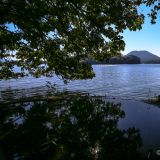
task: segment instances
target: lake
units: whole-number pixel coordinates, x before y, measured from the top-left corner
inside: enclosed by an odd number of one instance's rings
[[[150,98],[160,94],[160,64],[137,64],[135,65],[92,65],[96,75],[92,80],[75,80],[68,83],[67,85],[63,84],[63,81],[56,77],[52,78],[48,78],[44,77],[38,78],[37,79],[32,77],[24,78],[16,80],[0,81],[0,91],[1,93],[0,98],[4,97],[11,92],[9,90],[15,90],[16,94],[21,96],[22,94],[25,96],[35,96],[41,94],[45,94],[48,89],[46,86],[47,82],[56,83],[59,90],[77,91],[89,93],[95,95],[105,96],[110,98],[129,99],[141,100]],[[32,91],[29,90],[32,88]]]
[[[0,100],[16,99],[20,97],[43,96],[47,94],[52,88],[52,84],[56,83],[58,90],[65,90],[75,92],[90,93],[90,95],[103,96],[102,101],[97,99],[93,96],[82,97],[56,102],[31,102],[11,104],[11,105],[0,104],[0,160],[7,155],[9,159],[20,159],[25,157],[27,159],[47,159],[52,158],[59,153],[65,157],[61,159],[71,158],[68,159],[85,159],[92,156],[92,159],[97,159],[97,157],[102,157],[99,159],[142,159],[153,159],[156,155],[156,159],[160,158],[159,154],[160,150],[160,107],[144,103],[142,100],[150,98],[160,94],[160,64],[141,64],[139,65],[92,65],[96,75],[92,80],[76,80],[64,85],[62,80],[56,77],[50,78],[43,77],[35,79],[31,77],[14,80],[0,81]]]

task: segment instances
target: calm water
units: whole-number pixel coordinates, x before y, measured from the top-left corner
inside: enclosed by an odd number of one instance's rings
[[[56,77],[52,78],[48,78],[44,77],[36,79],[31,77],[29,78],[25,78],[17,80],[0,81],[0,88],[1,94],[0,96],[4,98],[6,93],[7,95],[13,88],[17,92],[17,96],[18,95],[30,96],[40,94],[45,94],[48,88],[46,87],[47,81],[52,83],[56,83],[58,88],[61,90],[77,91],[86,92],[94,95],[98,95],[118,98],[123,99],[146,99],[160,94],[160,64],[142,64],[138,65],[93,65],[93,68],[97,76],[90,80],[79,80],[71,81],[68,85],[64,85],[62,80],[61,80]],[[32,91],[30,92],[29,88],[32,88]]]

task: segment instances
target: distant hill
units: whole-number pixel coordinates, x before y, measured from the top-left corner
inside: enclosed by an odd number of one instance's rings
[[[124,56],[119,56],[118,58],[118,56],[110,58],[108,63],[111,64],[140,64],[141,62],[139,57],[132,55],[126,55]]]
[[[132,51],[126,55],[133,55],[139,57],[141,61],[141,63],[160,63],[160,57],[157,56],[152,53],[151,53],[147,51]]]

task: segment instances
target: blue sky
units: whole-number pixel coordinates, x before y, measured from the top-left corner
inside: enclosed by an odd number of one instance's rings
[[[157,19],[157,23],[153,25],[150,23],[150,19],[146,16],[144,26],[143,24],[142,30],[138,31],[132,31],[132,32],[128,30],[124,31],[124,33],[123,34],[126,45],[125,50],[121,53],[126,54],[130,52],[130,51],[137,50],[146,50],[150,52],[159,56],[160,56],[160,18]],[[145,12],[147,12],[146,9]],[[160,16],[159,14],[158,16]]]

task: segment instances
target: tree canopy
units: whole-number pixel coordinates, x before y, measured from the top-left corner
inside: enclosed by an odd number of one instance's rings
[[[55,74],[62,77],[64,80],[71,79],[81,79],[92,78],[94,75],[91,65],[86,62],[89,57],[94,57],[95,59],[102,60],[118,54],[124,49],[125,45],[122,34],[125,29],[134,30],[141,29],[144,21],[144,15],[138,12],[138,6],[144,3],[148,6],[154,5],[151,15],[154,24],[157,12],[160,7],[156,0],[149,0],[145,1],[139,0],[79,0],[7,0],[1,0],[0,7],[0,79],[11,78],[15,78],[19,76],[25,76],[29,74],[38,77],[42,75],[51,76]],[[22,67],[20,72],[14,72],[14,66]]]

